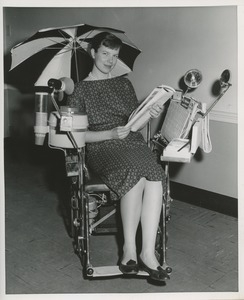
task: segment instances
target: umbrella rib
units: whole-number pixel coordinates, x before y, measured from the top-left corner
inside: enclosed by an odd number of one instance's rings
[[[61,30],[58,30],[58,31],[64,40],[64,42],[60,42],[54,41],[56,40],[49,37],[46,37],[46,39],[47,39],[58,44],[64,45],[64,47],[67,43],[68,41],[69,43],[69,38],[65,37],[65,36]],[[57,48],[51,48],[51,47],[48,49],[59,49]],[[74,40],[71,36],[73,42],[73,40]]]
[[[61,30],[58,30],[58,31],[62,36],[65,40],[70,40],[68,39],[64,36],[64,35]]]
[[[49,40],[56,43],[57,44],[61,44],[59,45],[65,46],[67,44],[67,40],[66,42],[58,42],[53,39],[49,38],[46,38]],[[51,47],[49,48],[56,49],[58,49],[58,46],[57,48],[53,47],[54,48]]]
[[[69,38],[65,37],[61,30],[58,30],[58,31],[61,35],[65,42],[58,42],[58,44],[64,45],[68,44],[66,43],[69,42]],[[57,42],[51,38],[46,38],[49,39],[50,41]],[[73,40],[73,39],[71,36],[72,40]]]
[[[75,61],[76,74],[77,82],[81,81],[79,79],[78,65],[77,56],[76,47],[74,47]],[[75,35],[77,38],[77,33],[78,29],[76,26],[75,31]],[[73,56],[73,53],[72,54]]]
[[[73,49],[71,48],[70,48],[66,50],[62,49],[64,51],[61,51],[56,54],[56,56],[61,55],[65,53],[69,52]]]
[[[73,45],[74,41],[74,38],[71,37],[72,41],[71,43],[68,38],[65,37],[61,30],[59,30],[59,32],[62,36],[64,40],[64,42],[59,42],[55,41],[55,39],[50,38],[46,38],[49,40],[56,43],[57,44],[64,46],[68,44],[67,43],[71,44],[72,43]],[[60,48],[56,46],[57,47],[49,47],[48,49],[54,50],[57,49],[62,49]],[[83,48],[84,47],[80,46],[76,48],[77,50],[81,48],[82,50]],[[72,50],[72,47],[71,48]]]
[[[81,40],[85,41],[88,37],[89,39],[89,36],[97,29],[93,29],[91,30],[87,33],[87,35]]]

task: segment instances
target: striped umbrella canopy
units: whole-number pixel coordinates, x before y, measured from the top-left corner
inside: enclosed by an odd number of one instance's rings
[[[72,78],[75,83],[85,78],[91,70],[93,65],[93,60],[90,53],[90,43],[93,37],[97,34],[104,31],[109,32],[121,39],[123,44],[121,48],[116,66],[112,71],[112,76],[119,76],[124,75],[132,71],[135,60],[141,52],[126,35],[124,31],[106,27],[100,27],[84,24],[70,26],[66,27],[49,28],[40,30],[26,40],[20,43],[11,49],[11,63],[10,72],[16,81],[22,81],[24,85],[35,86],[47,86],[47,83],[50,78],[60,78],[65,77]]]

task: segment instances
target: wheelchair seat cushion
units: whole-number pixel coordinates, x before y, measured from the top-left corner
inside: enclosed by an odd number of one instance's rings
[[[89,178],[85,180],[85,191],[89,193],[94,192],[108,192],[111,190],[108,187],[101,179],[96,173],[92,172],[89,169]]]
[[[97,173],[104,183],[120,198],[136,185],[139,180],[143,177],[151,181],[163,181],[165,186],[165,175],[162,167],[157,162],[156,156],[148,147],[141,133],[139,132],[131,132],[125,139],[115,139],[91,143],[87,143],[87,164],[93,171]],[[110,130],[116,127],[125,125],[131,113],[139,104],[135,94],[134,88],[128,79],[124,77],[116,77],[111,79],[78,82],[76,85],[74,93],[68,98],[68,105],[85,109],[88,116],[89,130],[96,131]]]

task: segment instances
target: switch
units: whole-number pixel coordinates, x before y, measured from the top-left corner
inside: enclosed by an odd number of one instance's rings
[[[6,25],[6,36],[10,37],[11,35],[11,25]]]

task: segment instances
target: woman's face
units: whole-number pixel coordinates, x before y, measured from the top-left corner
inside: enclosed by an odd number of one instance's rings
[[[99,47],[96,53],[94,49],[92,49],[92,52],[91,52],[94,59],[94,65],[98,71],[99,71],[104,74],[107,74],[111,72],[111,71],[115,66],[116,65],[120,49],[111,49],[102,45],[100,48]]]

